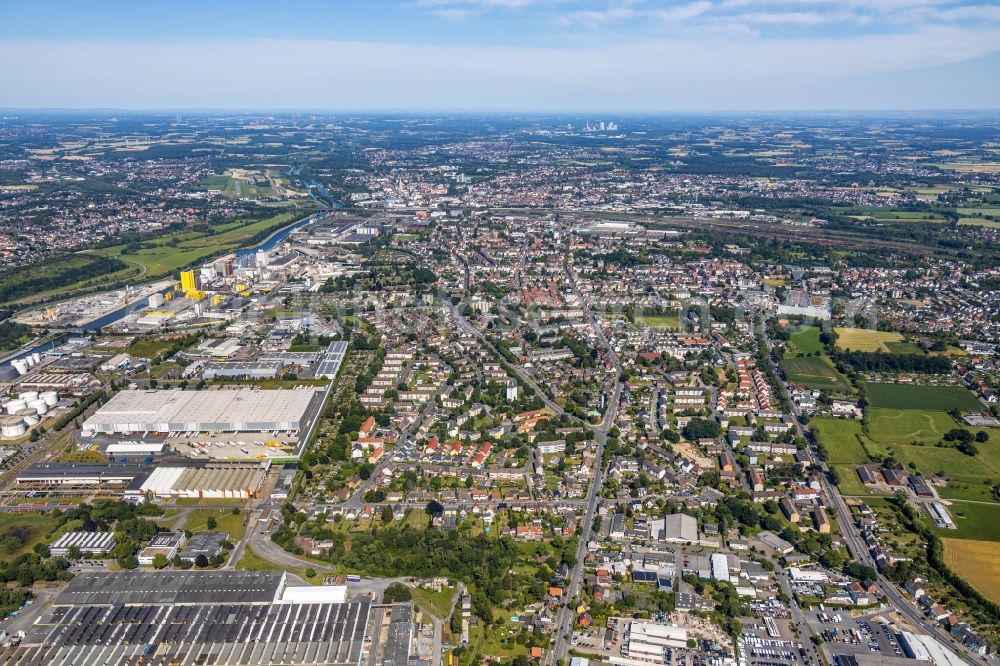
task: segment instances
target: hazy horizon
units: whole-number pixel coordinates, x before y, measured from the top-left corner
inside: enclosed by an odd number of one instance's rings
[[[51,3],[11,3],[0,8],[0,107],[29,109],[242,110],[249,109],[400,110],[627,111],[632,112],[970,110],[1000,109],[1000,6],[984,0],[840,0],[390,0],[326,4],[297,0],[277,6],[255,0],[201,4],[188,0],[171,3],[169,12],[118,0],[81,4],[58,0]]]

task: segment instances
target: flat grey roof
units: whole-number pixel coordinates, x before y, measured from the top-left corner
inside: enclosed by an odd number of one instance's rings
[[[54,606],[80,605],[97,606],[117,604],[176,604],[269,603],[275,599],[284,574],[279,572],[229,571],[169,571],[153,572],[130,571],[126,572],[80,572],[54,600]]]
[[[231,666],[285,664],[344,666],[357,666],[360,660],[370,606],[368,600],[351,603],[336,603],[256,605],[247,604],[106,606],[96,607],[83,605],[55,608],[35,623],[19,647],[0,649],[0,663],[30,666],[56,664],[91,666],[140,662],[150,666],[165,666],[169,664],[211,666],[225,664]]]

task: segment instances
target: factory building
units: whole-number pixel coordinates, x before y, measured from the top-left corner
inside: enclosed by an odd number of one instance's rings
[[[202,378],[207,381],[216,380],[261,380],[274,379],[281,373],[282,363],[277,361],[228,361],[226,362],[209,362],[204,365],[202,371]]]
[[[99,664],[144,664],[154,666],[197,664],[201,666],[267,664],[297,664],[301,666],[407,666],[414,645],[412,604],[373,605],[368,598],[347,602],[342,587],[310,587],[308,593],[297,593],[287,586],[285,573],[226,571],[165,571],[161,572],[84,572],[77,575],[27,631],[19,643],[0,648],[0,663],[25,665],[72,664],[76,666],[95,666]]]
[[[83,424],[82,437],[93,437],[99,434],[143,434],[153,433],[175,437],[187,433],[253,432],[285,432],[295,435],[306,426],[306,418],[311,406],[320,399],[320,390],[308,387],[298,387],[291,390],[261,390],[250,388],[198,391],[169,390],[128,390],[119,392]]]
[[[81,554],[98,555],[108,553],[115,548],[116,544],[113,532],[100,532],[75,531],[65,533],[50,546],[51,555],[63,557],[67,556],[72,548],[76,547]]]
[[[262,468],[243,465],[222,463],[202,466],[159,466],[139,485],[138,492],[152,501],[162,498],[174,499],[179,498],[220,498],[247,499],[255,497],[264,481],[266,474]]]

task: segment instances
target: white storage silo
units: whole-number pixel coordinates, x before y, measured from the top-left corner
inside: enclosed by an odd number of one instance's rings
[[[20,375],[26,374],[28,368],[28,364],[26,360],[22,359],[15,359],[11,364],[18,373]]]
[[[34,364],[38,364],[40,361],[40,357],[41,359],[40,353],[36,352],[32,352],[31,356],[33,363]]]
[[[57,405],[59,400],[58,395],[56,391],[46,391],[39,394],[39,398],[45,401],[45,402],[49,407],[53,407]]]
[[[49,411],[49,407],[45,401],[41,399],[37,399],[28,403],[27,406],[28,409],[33,409],[40,416],[45,414]]]
[[[27,429],[23,419],[17,416],[4,416],[0,418],[0,435],[5,438],[14,438],[19,437],[25,433]]]
[[[26,408],[17,412],[15,416],[21,417],[28,427],[38,424],[40,420],[36,410]]]
[[[38,399],[38,391],[25,391],[18,394],[18,397],[28,403]]]
[[[162,294],[157,293],[150,296],[148,300],[148,304],[151,309],[157,308],[163,305],[164,301],[164,298]]]
[[[15,414],[20,411],[26,408],[27,404],[23,399],[12,399],[7,403],[6,408],[8,414]]]

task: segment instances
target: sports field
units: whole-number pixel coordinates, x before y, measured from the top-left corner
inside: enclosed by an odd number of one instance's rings
[[[851,387],[847,380],[837,371],[828,357],[824,356],[801,357],[787,356],[781,361],[788,379],[800,387],[823,390],[828,389],[850,393]]]
[[[948,538],[942,537],[945,562],[950,569],[967,581],[983,595],[996,603],[1000,603],[1000,548],[996,542]]]
[[[956,408],[962,411],[980,411],[985,407],[973,394],[964,388],[941,386],[927,386],[881,383],[864,383],[864,390],[867,400],[872,407],[908,410],[933,410],[946,412]]]
[[[797,351],[804,353],[822,352],[824,347],[820,340],[820,328],[815,326],[811,326],[790,334],[789,344]]]
[[[815,417],[810,422],[810,426],[814,431],[826,450],[828,462],[836,464],[844,463],[861,464],[868,462],[868,455],[861,443],[860,439],[863,435],[863,430],[861,422],[854,420],[847,420],[830,417]]]
[[[636,321],[639,325],[654,328],[673,330],[680,330],[680,323],[677,316],[655,315],[641,315],[636,317]]]
[[[898,333],[856,328],[846,328],[838,327],[834,329],[837,335],[837,346],[846,350],[873,352],[881,351],[888,353],[893,352],[887,343],[904,341],[903,336]]]

